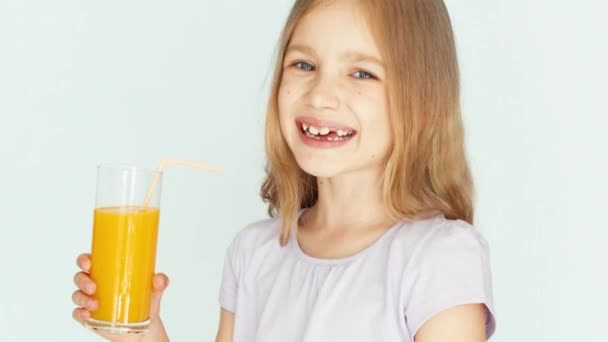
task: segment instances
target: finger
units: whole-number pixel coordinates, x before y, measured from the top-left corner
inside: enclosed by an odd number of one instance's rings
[[[97,309],[98,303],[96,299],[91,297],[87,295],[81,291],[75,291],[72,295],[72,299],[73,303],[90,311],[93,311]]]
[[[88,253],[83,253],[77,257],[76,263],[81,270],[85,272],[89,272],[91,264],[90,259],[90,254]]]
[[[96,285],[90,277],[86,273],[82,272],[79,272],[75,274],[74,279],[74,283],[79,289],[87,294],[92,295],[95,293],[96,289]]]
[[[82,324],[84,324],[84,321],[90,317],[91,315],[89,311],[83,308],[75,308],[73,311],[72,315],[73,319],[77,321]]]
[[[169,278],[165,274],[159,273],[153,277],[153,290],[151,296],[151,306],[150,313],[151,317],[157,317],[160,312],[160,305],[163,294],[169,284]]]
[[[168,276],[162,273],[158,273],[154,275],[153,280],[153,291],[163,291],[167,288],[169,283],[169,279]]]

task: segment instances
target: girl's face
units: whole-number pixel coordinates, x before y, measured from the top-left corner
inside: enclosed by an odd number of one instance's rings
[[[278,96],[279,115],[282,134],[301,168],[309,174],[319,177],[330,177],[371,168],[379,169],[390,147],[392,133],[389,121],[388,104],[385,86],[386,73],[380,53],[364,18],[351,1],[331,1],[316,8],[300,19],[294,31],[283,62],[283,73]]]

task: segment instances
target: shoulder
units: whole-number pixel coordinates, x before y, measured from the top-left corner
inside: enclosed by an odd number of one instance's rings
[[[495,328],[492,282],[488,243],[480,231],[474,226],[462,220],[453,220],[440,216],[427,220],[403,225],[398,234],[400,249],[408,248],[410,254],[404,270],[401,284],[402,304],[405,310],[408,326],[413,335],[429,319],[446,309],[463,304],[477,303],[484,304],[486,308],[486,335],[491,336]]]
[[[395,241],[400,244],[412,253],[411,258],[415,261],[421,262],[425,259],[432,262],[432,257],[444,257],[449,258],[470,255],[475,255],[485,257],[489,254],[488,242],[480,231],[474,226],[462,220],[454,220],[445,218],[442,214],[428,219],[415,222],[405,222],[396,235]]]
[[[237,233],[233,239],[230,248],[241,249],[255,248],[255,246],[259,246],[267,243],[273,240],[278,240],[279,234],[279,222],[278,218],[268,218],[266,219],[257,220],[248,224],[242,228]]]
[[[269,218],[251,222],[242,228],[236,234],[227,249],[227,253],[232,255],[233,259],[240,259],[242,264],[248,264],[252,257],[256,254],[265,253],[265,251],[277,251],[280,245],[279,240],[280,230],[278,218]]]
[[[243,227],[234,237],[226,250],[226,261],[236,276],[240,278],[250,271],[254,271],[267,264],[271,260],[279,259],[285,252],[281,247],[279,241],[279,218],[270,218],[252,222]]]

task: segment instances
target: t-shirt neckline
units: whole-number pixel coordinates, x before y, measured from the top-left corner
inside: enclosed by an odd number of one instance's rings
[[[297,225],[300,217],[306,209],[301,209],[299,212],[293,225],[290,240],[290,244],[298,257],[303,260],[311,263],[329,265],[337,265],[349,263],[359,258],[361,258],[371,250],[373,249],[396,230],[405,222],[399,221],[392,226],[369,245],[352,255],[340,258],[323,258],[315,257],[305,253],[302,249],[297,238]]]

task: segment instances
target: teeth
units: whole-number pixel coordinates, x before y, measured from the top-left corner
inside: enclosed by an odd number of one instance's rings
[[[308,126],[304,124],[303,123],[303,127],[304,131],[308,131],[310,133],[314,135],[324,135],[322,136],[329,134],[331,130],[329,128],[325,127],[319,128],[311,126]]]
[[[327,127],[319,127],[309,126],[306,124],[302,123],[302,128],[304,132],[313,137],[324,136],[328,135],[331,131],[331,129]],[[332,139],[333,138],[327,138],[330,140],[337,140],[340,138],[342,138],[350,136],[354,133],[350,132],[352,131],[342,130],[341,129],[336,131],[336,137]]]

